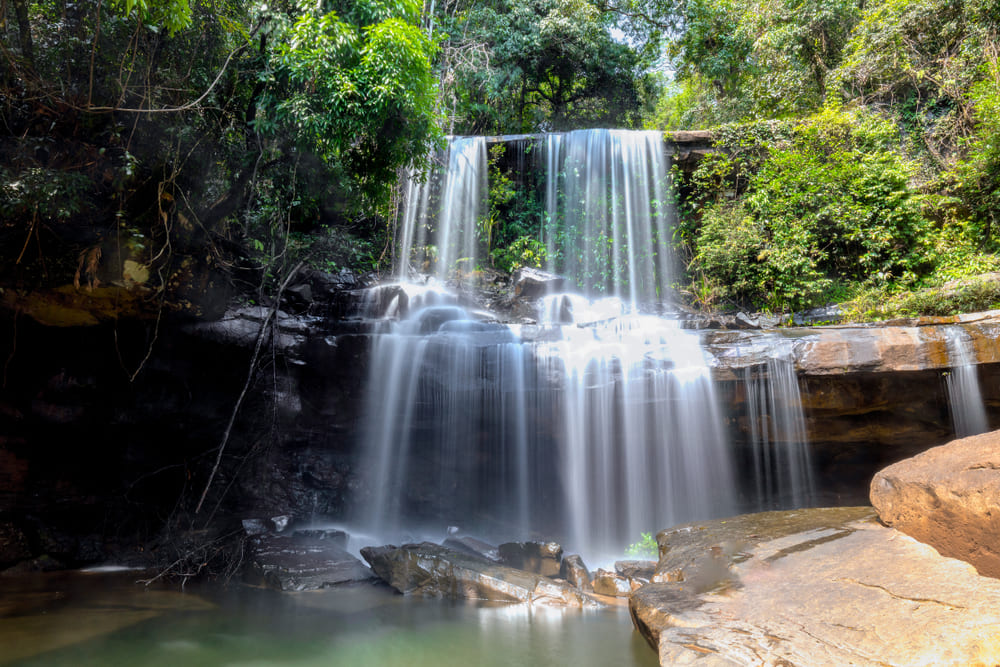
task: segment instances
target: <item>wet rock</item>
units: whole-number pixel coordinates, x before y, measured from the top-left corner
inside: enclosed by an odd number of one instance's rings
[[[572,585],[582,590],[592,590],[592,583],[590,573],[583,560],[579,555],[574,554],[563,557],[560,570],[559,577],[566,580]]]
[[[629,580],[640,583],[647,583],[652,579],[657,565],[657,561],[647,560],[623,560],[615,562],[615,572]]]
[[[533,299],[565,290],[566,281],[564,277],[533,267],[521,267],[515,271],[511,278],[513,293],[514,298],[526,298]]]
[[[507,543],[499,545],[499,555],[502,563],[510,567],[551,577],[559,576],[563,551],[562,546],[554,542],[524,542],[522,543]]]
[[[593,589],[595,593],[612,597],[627,597],[631,594],[633,589],[630,581],[625,577],[615,572],[611,572],[603,569],[598,569],[594,575],[593,580]]]
[[[291,534],[287,535],[265,535],[252,538],[251,542],[252,552],[250,564],[247,570],[247,578],[250,583],[262,583],[267,586],[282,591],[298,591],[313,590],[341,584],[369,581],[374,578],[373,572],[359,560],[336,544],[336,539]]]
[[[450,537],[443,542],[443,546],[467,554],[480,557],[490,561],[496,562],[500,560],[499,552],[496,546],[473,537],[463,536],[465,537]]]
[[[991,577],[1000,577],[1000,430],[954,441],[892,465],[878,473],[871,482],[870,498],[883,522],[937,549],[941,554],[969,562],[982,574]]]
[[[320,541],[326,541],[341,548],[346,548],[349,540],[349,536],[345,531],[337,529],[298,529],[293,531],[292,537]]]
[[[764,513],[682,526],[658,534],[662,555],[654,578],[664,583],[650,583],[632,594],[629,608],[636,626],[658,652],[661,664],[746,665],[996,664],[1000,658],[1000,582],[979,576],[969,564],[941,556],[934,549],[877,522],[868,507]],[[668,584],[668,576],[682,572],[683,580]]]
[[[541,575],[490,563],[481,558],[427,542],[393,547],[364,548],[362,554],[377,575],[400,593],[420,597],[485,600],[507,602],[524,602],[544,605],[577,607],[598,605],[595,601],[567,583],[550,579]]]
[[[263,535],[275,531],[274,523],[270,519],[256,518],[243,519],[241,523],[245,532],[248,536],[252,536]]]

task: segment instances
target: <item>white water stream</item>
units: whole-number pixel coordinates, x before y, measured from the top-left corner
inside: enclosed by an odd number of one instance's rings
[[[683,522],[736,513],[740,509],[731,438],[697,333],[682,329],[677,321],[640,314],[637,304],[668,299],[671,261],[667,245],[674,214],[668,198],[667,159],[659,133],[595,130],[546,136],[535,144],[535,166],[545,168],[546,218],[541,230],[551,266],[591,296],[560,294],[538,300],[537,325],[506,325],[463,307],[440,284],[463,277],[478,259],[475,232],[485,197],[485,142],[480,138],[455,138],[440,161],[449,168],[425,182],[410,181],[400,243],[401,280],[421,269],[435,277],[429,284],[382,287],[365,316],[381,319],[373,339],[360,446],[363,460],[354,520],[366,532],[393,541],[440,533],[449,526],[493,540],[560,539],[568,548],[600,557],[615,557],[641,534]],[[754,470],[738,472],[754,477],[761,506],[808,502],[811,487],[796,377],[789,361],[776,359],[748,382]]]

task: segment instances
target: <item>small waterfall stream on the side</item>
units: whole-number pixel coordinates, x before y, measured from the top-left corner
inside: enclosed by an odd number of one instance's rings
[[[441,532],[449,525],[493,540],[560,539],[571,549],[605,557],[615,557],[641,534],[682,522],[732,514],[741,509],[731,436],[697,332],[682,329],[678,321],[639,312],[662,311],[670,293],[670,259],[667,243],[675,215],[669,205],[667,156],[658,133],[595,130],[547,135],[534,144],[532,161],[545,170],[545,184],[536,194],[547,202],[538,237],[548,246],[549,267],[592,296],[559,293],[537,300],[538,314],[517,324],[503,324],[442,287],[445,282],[464,284],[484,252],[473,242],[485,199],[486,145],[482,138],[455,138],[438,162],[449,167],[425,182],[410,182],[400,239],[400,284],[380,287],[366,307],[374,324],[360,445],[362,462],[353,519],[363,531],[392,541]],[[794,368],[782,357],[749,382],[755,500],[749,507],[774,507],[777,502],[808,503],[811,489]],[[426,285],[406,284],[414,269],[435,275]]]
[[[973,356],[971,348],[971,338],[961,326],[944,327],[950,363],[952,367],[946,379],[946,383],[955,437],[964,437],[986,432],[989,428],[985,407],[980,390],[977,367],[973,362]]]

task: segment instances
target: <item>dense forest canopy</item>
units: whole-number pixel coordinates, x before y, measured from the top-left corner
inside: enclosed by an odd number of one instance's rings
[[[604,126],[661,129],[713,129],[721,150],[675,180],[682,213],[674,241],[688,269],[680,281],[696,304],[776,309],[801,308],[847,298],[863,305],[997,268],[995,218],[1000,199],[1000,2],[988,0],[426,0],[344,0],[208,3],[201,0],[6,0],[0,7],[0,234],[2,283],[27,290],[76,282],[94,289],[107,282],[143,283],[151,300],[183,283],[197,292],[207,281],[271,284],[303,258],[320,269],[387,268],[400,169],[424,167],[445,134],[530,132]],[[529,249],[532,224],[498,171],[489,231]],[[925,312],[945,307],[925,300],[905,307]],[[993,295],[980,293],[978,306],[992,304]]]

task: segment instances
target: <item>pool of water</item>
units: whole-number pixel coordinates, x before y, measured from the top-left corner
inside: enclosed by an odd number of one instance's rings
[[[134,583],[135,574],[61,574],[0,580],[0,664],[32,666],[151,665],[194,667],[203,665],[264,666],[271,665],[448,666],[655,666],[657,656],[633,628],[626,609],[572,610],[514,605],[489,605],[406,598],[382,587],[362,586],[295,594],[284,594],[237,586],[193,592],[167,588],[148,589]]]

